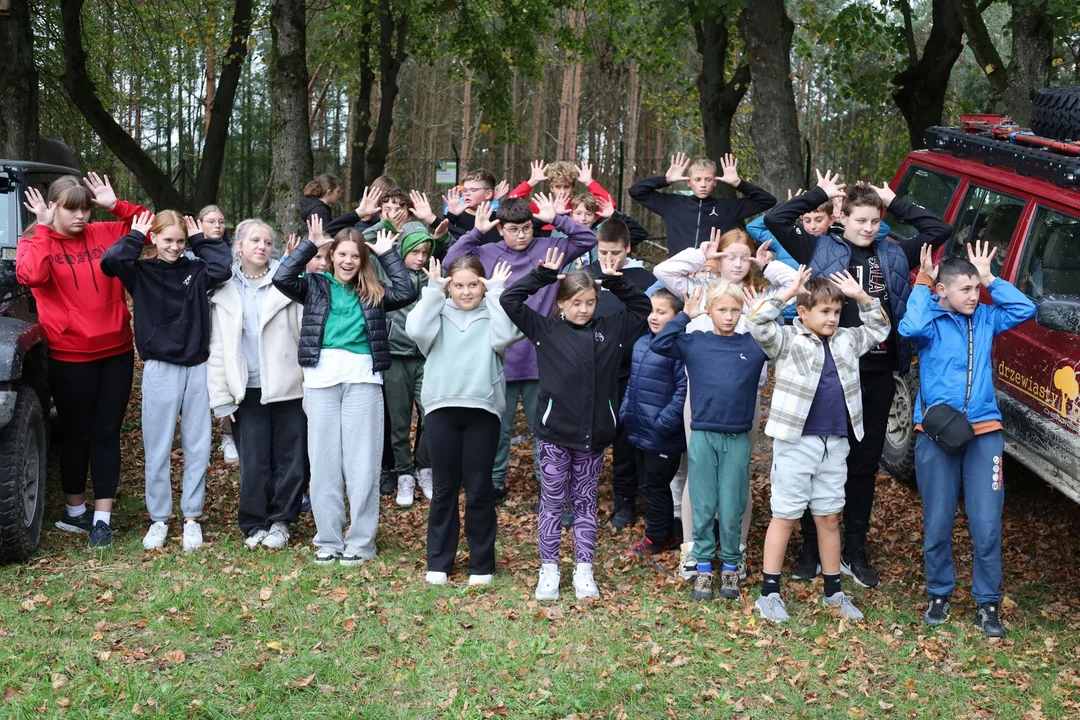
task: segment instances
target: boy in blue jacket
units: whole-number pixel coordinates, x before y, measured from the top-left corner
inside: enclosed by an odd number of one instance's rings
[[[678,548],[681,543],[681,522],[674,518],[674,500],[669,487],[686,449],[683,422],[683,410],[687,388],[687,380],[683,361],[655,353],[650,347],[651,339],[663,330],[667,323],[683,310],[683,301],[665,288],[660,288],[651,295],[652,310],[647,319],[649,332],[638,339],[633,346],[630,377],[620,411],[620,420],[625,427],[629,443],[633,446],[638,480],[646,503],[646,526],[644,539],[633,545],[629,554],[643,557]]]
[[[956,584],[951,543],[959,493],[962,486],[974,549],[972,594],[979,606],[973,622],[989,637],[1005,637],[1006,631],[998,615],[1001,596],[1001,523],[1004,498],[1002,417],[995,401],[991,349],[994,336],[1018,325],[1036,315],[1035,305],[1011,284],[992,275],[991,263],[998,250],[979,242],[967,246],[969,261],[953,257],[934,267],[932,246],[923,245],[919,275],[898,329],[901,336],[913,340],[919,352],[922,384],[914,412],[917,435],[915,452],[916,478],[923,503],[924,533],[924,557],[929,605],[922,618],[929,625],[939,625],[948,619],[951,594]],[[921,424],[927,408],[942,402],[962,412],[974,429],[974,437],[959,453],[949,454],[924,432]],[[980,305],[980,285],[988,289],[993,305]]]

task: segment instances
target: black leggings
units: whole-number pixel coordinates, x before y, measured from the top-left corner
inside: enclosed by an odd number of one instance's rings
[[[114,499],[117,489],[121,464],[120,433],[130,396],[133,378],[134,350],[89,362],[69,362],[50,359],[49,380],[62,434],[62,445],[60,461],[61,484],[66,495],[79,495],[86,492],[88,468],[92,476],[95,500]]]

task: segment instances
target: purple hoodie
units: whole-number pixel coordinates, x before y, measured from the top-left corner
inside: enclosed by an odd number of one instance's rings
[[[474,229],[466,233],[448,250],[443,262],[444,267],[457,257],[472,254],[477,256],[484,266],[486,273],[490,275],[495,264],[501,261],[509,263],[512,269],[511,275],[505,286],[508,287],[537,268],[544,259],[547,249],[555,246],[565,253],[564,263],[569,263],[588,252],[597,243],[594,231],[566,216],[557,215],[552,224],[564,237],[535,237],[530,245],[523,251],[515,251],[509,248],[503,240],[497,243],[477,244],[482,236]],[[527,338],[510,346],[505,353],[504,366],[505,377],[508,382],[538,379],[537,359],[534,346]],[[545,287],[528,298],[526,304],[537,312],[548,315],[554,307],[558,284],[554,283]]]

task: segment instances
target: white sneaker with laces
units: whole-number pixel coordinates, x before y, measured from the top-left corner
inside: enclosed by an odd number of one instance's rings
[[[411,475],[401,475],[398,479],[398,489],[396,499],[396,504],[401,507],[410,507],[414,501],[416,479]]]
[[[424,468],[419,470],[417,480],[424,496],[429,502],[432,498],[433,492],[432,476],[432,472],[431,468]]]
[[[262,541],[262,546],[272,549],[281,549],[286,547],[291,536],[287,524],[279,521],[272,524],[270,529]]]
[[[187,519],[184,523],[183,538],[182,547],[185,552],[190,552],[196,550],[202,546],[203,542],[203,537],[200,524],[197,520],[191,519]]]
[[[589,597],[599,597],[599,592],[593,576],[593,567],[592,563],[577,563],[573,576],[573,583],[576,597],[580,600]]]
[[[245,546],[249,549],[253,550],[257,548],[268,535],[268,531],[264,529],[259,529],[252,532],[244,541]]]
[[[535,598],[538,600],[557,600],[559,596],[560,573],[557,564],[551,563],[543,563],[540,570],[538,582],[535,592]]]
[[[469,586],[483,586],[490,585],[494,576],[490,574],[485,574],[483,575],[470,575],[469,580]]]
[[[428,584],[435,585],[444,585],[447,583],[448,579],[447,573],[435,571],[428,571],[425,576],[425,580]]]
[[[167,536],[167,526],[165,522],[158,521],[152,523],[142,542],[144,549],[149,550],[159,549],[163,547]]]
[[[231,465],[239,463],[238,453],[233,436],[224,434],[220,448],[223,454],[224,463]]]
[[[755,604],[755,608],[761,615],[765,619],[778,623],[786,622],[791,619],[786,610],[786,606],[779,593],[774,592],[767,595],[760,595]]]

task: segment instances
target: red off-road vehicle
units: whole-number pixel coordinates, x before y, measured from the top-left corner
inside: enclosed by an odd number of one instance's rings
[[[931,128],[926,135],[928,149],[909,154],[890,183],[896,192],[936,212],[953,225],[953,234],[941,251],[944,255],[966,257],[965,243],[973,239],[988,241],[999,250],[994,273],[1015,285],[1040,306],[1036,318],[995,338],[993,349],[995,387],[1006,435],[1006,450],[1028,468],[1075,501],[1080,502],[1080,250],[1080,141],[1080,115],[1080,88],[1057,88],[1039,92],[1032,123],[1034,132],[1023,131],[1006,118],[995,116],[965,116],[960,128]],[[890,473],[905,480],[914,476],[912,412],[920,384],[917,359],[910,374],[900,378],[890,418],[883,463]],[[907,238],[916,230],[890,215],[887,219],[895,236]]]

